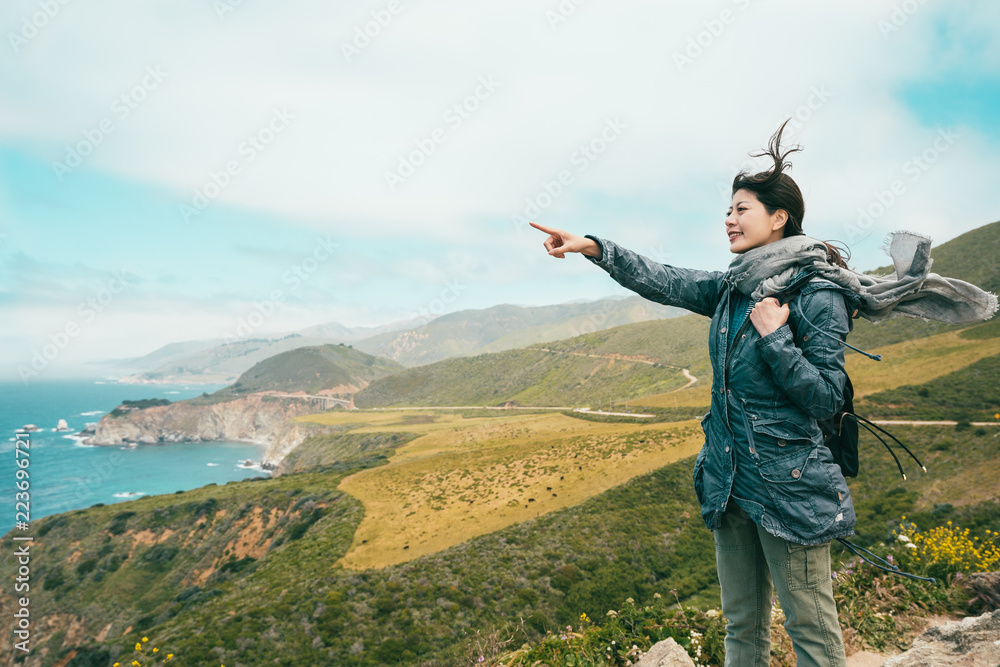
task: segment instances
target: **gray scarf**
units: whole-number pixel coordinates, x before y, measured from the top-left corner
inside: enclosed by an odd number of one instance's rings
[[[749,250],[737,256],[732,262],[727,273],[727,280],[741,292],[755,300],[777,293],[791,282],[792,278],[804,268],[812,268],[819,276],[854,291],[861,298],[860,315],[873,322],[903,315],[953,324],[964,324],[989,319],[998,309],[997,296],[965,281],[929,273],[932,262],[930,256],[931,238],[912,232],[898,230],[885,238],[884,249],[892,260],[896,272],[887,276],[867,275],[827,262],[827,249],[823,242],[805,235],[790,236]]]

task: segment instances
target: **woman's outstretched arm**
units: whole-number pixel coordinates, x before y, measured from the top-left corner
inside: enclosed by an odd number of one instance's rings
[[[611,277],[621,285],[654,302],[679,307],[710,317],[714,314],[724,288],[723,273],[681,268],[659,263],[604,239],[599,239],[590,235],[581,237],[561,229],[545,227],[532,222],[532,226],[549,235],[543,244],[551,256],[564,258],[566,253],[580,253],[608,272]]]

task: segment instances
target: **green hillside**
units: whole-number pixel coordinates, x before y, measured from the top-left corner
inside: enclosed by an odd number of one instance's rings
[[[355,342],[356,347],[369,353],[395,360],[406,366],[429,364],[443,359],[506,350],[577,335],[587,332],[634,322],[674,317],[685,314],[684,310],[655,303],[636,296],[623,299],[607,299],[585,303],[569,303],[538,307],[527,307],[505,304],[483,309],[460,311],[441,316],[414,330],[381,334]]]
[[[355,404],[359,407],[420,406],[467,406],[500,405],[511,401],[526,406],[558,406],[575,407],[607,404],[682,387],[688,382],[677,369],[656,364],[528,349],[522,349],[467,358],[451,359],[406,370],[375,381],[355,396]]]
[[[525,638],[537,640],[544,632],[578,624],[581,612],[597,620],[629,596],[641,601],[676,590],[683,600],[708,607],[719,606],[711,534],[702,525],[689,479],[693,457],[643,475],[583,503],[539,517],[403,564],[358,573],[332,565],[347,549],[363,511],[358,502],[335,489],[345,473],[385,460],[376,457],[330,464],[325,469],[228,484],[58,515],[37,522],[36,546],[45,552],[32,574],[42,584],[32,598],[33,614],[79,613],[88,638],[110,624],[105,642],[64,643],[69,634],[59,631],[43,638],[48,651],[43,667],[69,657],[68,666],[111,665],[145,635],[185,664],[296,665],[459,665],[474,633],[524,620]],[[932,471],[902,483],[889,457],[877,443],[864,441],[862,474],[850,483],[860,518],[856,542],[870,546],[888,538],[902,515],[926,527],[953,520],[971,528],[996,526],[1000,516],[995,438],[991,434],[945,427],[894,428]]]
[[[345,386],[360,386],[377,378],[399,371],[402,367],[393,362],[372,356],[348,346],[328,344],[295,349],[264,359],[242,374],[234,384],[213,394],[211,398],[228,400],[247,394],[265,391],[292,392],[303,391],[309,394]],[[352,393],[349,389],[344,394]]]

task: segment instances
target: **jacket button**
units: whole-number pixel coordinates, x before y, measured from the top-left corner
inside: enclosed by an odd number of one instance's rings
[[[800,478],[802,472],[798,469],[793,469],[791,472],[791,476],[796,479]]]
[[[728,452],[730,451],[730,447],[728,446],[725,447],[725,452],[729,453]]]
[[[746,337],[746,334],[744,334],[740,337],[743,339],[747,338]]]
[[[720,330],[721,333],[726,333],[727,331],[727,327],[723,326]]]
[[[731,389],[727,389],[727,394],[731,394],[732,393]]]
[[[787,445],[786,441],[782,439],[778,439],[777,442],[777,443],[779,447],[783,447]]]
[[[810,336],[808,334],[803,337],[803,341],[806,342],[809,340]]]

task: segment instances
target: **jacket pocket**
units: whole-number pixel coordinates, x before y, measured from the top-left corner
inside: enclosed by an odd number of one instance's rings
[[[820,459],[816,448],[795,449],[787,455],[760,464],[758,469],[778,516],[788,529],[805,539],[810,539],[824,532],[841,514],[841,493],[836,489],[835,480],[828,466]]]
[[[771,452],[774,457],[783,455],[786,448],[790,446],[808,445],[814,442],[814,435],[802,426],[787,419],[770,419],[759,418],[751,420],[751,425],[754,432],[754,439],[757,445],[770,444],[776,448]]]

